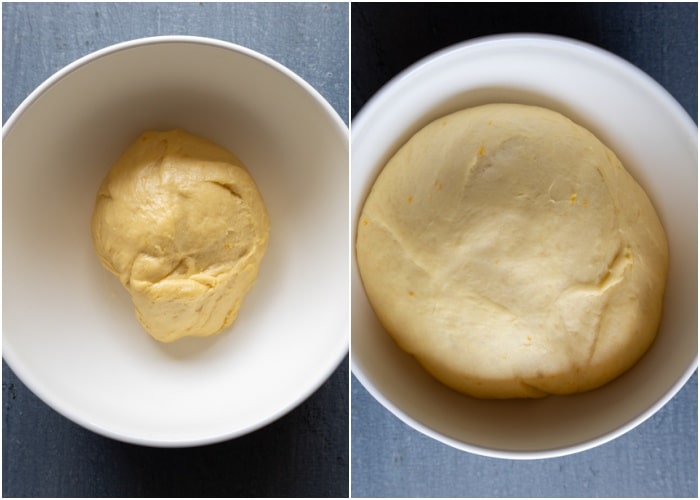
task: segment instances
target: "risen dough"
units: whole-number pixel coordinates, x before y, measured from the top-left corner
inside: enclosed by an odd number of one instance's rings
[[[536,397],[585,391],[604,384],[631,367],[652,344],[660,320],[668,257],[665,234],[650,200],[610,150],[586,130],[557,113],[542,108],[508,104],[494,104],[467,109],[436,120],[418,132],[388,161],[368,195],[359,221],[356,246],[359,269],[369,299],[380,321],[401,347],[416,357],[437,379],[461,392],[484,398]]]
[[[164,132],[150,131],[144,133],[123,152],[99,188],[92,220],[92,231],[95,248],[103,265],[117,276],[131,294],[138,319],[152,336],[161,342],[169,342],[185,336],[206,336],[217,333],[234,321],[244,296],[255,280],[268,241],[269,223],[263,201],[253,180],[240,160],[222,147],[181,130]]]

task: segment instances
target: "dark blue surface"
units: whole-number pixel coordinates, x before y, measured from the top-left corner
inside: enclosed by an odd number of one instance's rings
[[[424,436],[404,424],[386,410],[353,377],[351,399],[352,495],[372,497],[671,497],[697,497],[698,462],[697,457],[697,372],[673,400],[648,421],[620,438],[598,448],[563,458],[531,461],[516,461],[486,458],[458,451]],[[353,3],[351,7],[351,110],[353,117],[374,93],[405,68],[441,48],[476,37],[500,33],[523,32],[549,33],[579,39],[603,48],[628,60],[649,74],[670,92],[697,123],[697,4],[558,4],[554,3],[482,4],[375,4]]]
[[[156,449],[125,444],[96,435],[63,418],[34,396],[3,362],[3,496],[73,497],[262,496],[343,497],[348,495],[349,453],[348,430],[348,362],[346,358],[329,380],[304,403],[271,425],[240,438],[215,445],[184,449]],[[280,62],[305,79],[325,97],[344,120],[348,121],[348,4],[111,4],[73,4],[3,4],[3,123],[32,90],[59,69],[78,58],[100,48],[123,41],[146,36],[176,34],[206,36],[229,41],[254,49]]]
[[[570,37],[596,45],[620,56],[642,69],[665,87],[697,122],[697,4],[581,3],[509,4],[505,3],[417,4],[356,4],[351,9],[352,60],[351,81],[351,105],[353,116],[378,89],[405,68],[437,50],[468,39],[500,33],[544,33]]]

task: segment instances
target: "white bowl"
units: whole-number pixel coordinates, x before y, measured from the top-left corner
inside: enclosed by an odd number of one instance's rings
[[[302,402],[328,378],[347,353],[349,330],[348,139],[347,128],[329,104],[302,79],[271,59],[242,47],[210,39],[177,36],[149,38],[122,43],[88,55],[55,74],[28,97],[9,119],[3,130],[3,357],[22,381],[47,404],[74,421],[101,434],[129,442],[160,446],[183,446],[209,443],[239,436],[269,423]],[[270,242],[257,281],[245,299],[237,321],[220,335],[205,339],[186,339],[167,345],[153,341],[137,322],[128,293],[100,264],[92,247],[90,221],[98,185],[119,154],[142,130],[181,127],[232,150],[246,163],[262,194],[271,220]]]
[[[371,100],[352,123],[351,222],[354,243],[357,220],[368,190],[386,161],[413,133],[434,119],[461,108],[491,102],[513,102],[538,105],[557,110],[591,130],[616,153],[652,199],[667,232],[670,248],[670,265],[663,317],[658,337],[649,351],[630,371],[602,388],[578,395],[537,400],[486,401],[461,395],[436,382],[409,356],[403,353],[382,329],[366,298],[354,259],[352,266],[352,350],[352,371],[374,397],[410,426],[444,443],[466,451],[493,457],[525,459],[559,456],[594,447],[628,431],[655,413],[681,388],[697,367],[697,128],[681,107],[652,79],[632,65],[600,49],[582,43],[549,36],[507,35],[479,39],[451,47],[423,60],[396,77]]]

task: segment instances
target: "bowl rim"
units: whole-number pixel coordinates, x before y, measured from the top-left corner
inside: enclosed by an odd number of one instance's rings
[[[355,145],[354,139],[362,136],[367,123],[390,100],[393,93],[409,85],[416,76],[430,70],[432,65],[459,52],[477,50],[484,46],[492,47],[500,45],[510,46],[514,43],[528,43],[539,48],[554,48],[586,55],[607,66],[612,66],[630,76],[642,87],[663,101],[663,105],[683,124],[684,130],[697,147],[697,125],[670,92],[640,68],[620,56],[587,42],[557,35],[521,32],[476,37],[444,47],[416,61],[386,82],[362,107],[351,122],[351,146]],[[429,437],[458,450],[492,458],[526,460],[562,457],[594,448],[618,438],[641,424],[654,415],[677,394],[697,370],[698,361],[697,350],[692,361],[673,385],[656,401],[642,413],[602,435],[576,444],[551,449],[528,451],[518,451],[490,448],[463,442],[445,435],[423,424],[399,408],[374,385],[353,356],[351,347],[351,372],[368,392],[385,408],[407,425]],[[356,202],[351,191],[350,212],[351,242],[353,246],[351,267],[356,269],[356,254],[354,246],[356,235],[356,225],[360,210],[355,213],[355,204],[362,205],[364,197]],[[371,181],[362,182],[360,189],[366,193]]]
[[[40,84],[21,102],[4,123],[2,129],[3,140],[26,109],[32,104],[44,93],[61,80],[79,68],[104,57],[121,51],[149,45],[168,43],[187,43],[221,48],[233,51],[268,65],[293,81],[314,97],[318,104],[322,105],[327,114],[333,117],[336,126],[348,137],[349,129],[340,117],[338,113],[322,95],[309,83],[293,71],[270,57],[257,51],[236,43],[210,37],[190,35],[157,35],[137,38],[111,44],[86,54],[62,67],[51,75]]]
[[[61,415],[84,428],[103,436],[127,443],[145,446],[169,448],[208,445],[240,437],[262,428],[283,417],[310,398],[335,372],[349,353],[350,309],[348,304],[342,327],[342,340],[335,343],[331,358],[313,383],[300,392],[294,400],[257,422],[236,430],[212,434],[204,433],[194,437],[163,439],[125,433],[107,428],[84,417],[70,405],[64,405],[62,401],[46,391],[41,382],[37,382],[24,362],[2,335],[2,357],[17,378],[44,403]],[[223,49],[235,52],[266,65],[291,81],[311,97],[316,105],[320,105],[325,116],[331,120],[333,128],[343,139],[349,151],[349,129],[339,114],[320,92],[295,72],[268,56],[239,44],[209,37],[184,35],[159,35],[137,38],[112,44],[86,54],[57,70],[26,96],[4,123],[2,129],[2,143],[27,109],[55,85],[75,71],[97,60],[125,50],[159,44],[185,43]]]
[[[599,62],[623,68],[630,74],[634,74],[640,83],[645,85],[647,89],[659,95],[665,100],[664,104],[672,108],[679,118],[685,121],[689,131],[697,144],[697,125],[670,92],[640,68],[626,59],[601,47],[578,39],[557,35],[540,33],[520,32],[506,33],[480,36],[450,45],[440,49],[419,59],[401,71],[384,84],[362,107],[351,122],[350,131],[353,135],[353,126],[357,128],[357,122],[363,123],[367,120],[366,116],[375,113],[375,109],[381,106],[390,95],[394,87],[411,79],[427,65],[452,54],[467,49],[475,49],[482,45],[511,44],[515,42],[525,42],[548,46],[556,45],[561,48],[569,47],[569,49],[585,52],[591,57],[596,57]]]

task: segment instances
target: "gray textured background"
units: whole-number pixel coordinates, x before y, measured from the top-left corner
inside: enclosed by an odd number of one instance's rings
[[[697,497],[698,462],[697,457],[697,372],[675,398],[651,419],[619,439],[595,449],[564,458],[533,461],[515,461],[485,458],[458,451],[428,438],[408,427],[382,407],[367,393],[358,380],[353,378],[351,400],[352,496],[407,497]],[[627,59],[651,75],[669,91],[697,122],[697,4],[559,4],[555,3],[465,4],[351,4],[351,100],[353,116],[379,88],[404,68],[438,49],[467,39],[490,34],[512,32],[542,32],[577,38],[602,47]]]
[[[53,411],[31,393],[3,362],[3,429],[2,496],[77,497],[112,496],[278,496],[348,496],[348,364],[346,359],[332,376],[310,399],[276,422],[247,436],[215,445],[184,449],[155,449],[119,443],[84,430]],[[3,57],[3,123],[31,91],[60,68],[82,56],[113,43],[146,36],[176,34],[206,36],[229,41],[254,49],[280,62],[305,79],[325,97],[347,123],[348,117],[348,4],[73,4],[2,4]]]
[[[250,435],[217,445],[181,450],[150,449],[116,442],[86,431],[54,412],[28,391],[3,362],[3,496],[347,496],[348,463],[348,375],[346,362],[308,401],[277,422]],[[353,496],[496,497],[697,496],[697,374],[663,410],[632,432],[597,449],[561,459],[519,462],[478,457],[439,444],[410,429],[386,411],[354,379],[352,386],[352,462]],[[310,82],[348,121],[347,3],[306,5],[248,4],[135,4],[3,5],[3,124],[18,105],[39,84],[62,66],[96,49],[131,38],[161,34],[184,34],[216,37],[250,47],[282,63]],[[352,106],[353,115],[386,80],[412,62],[443,45],[483,34],[526,29],[574,36],[602,46],[634,62],[664,85],[697,120],[697,5],[683,6],[604,6],[553,8],[482,6],[458,16],[446,9],[439,15],[402,8],[378,17],[370,10],[386,7],[359,6],[365,13],[352,18],[371,31],[353,37]],[[401,24],[408,15],[421,20],[418,25]]]

